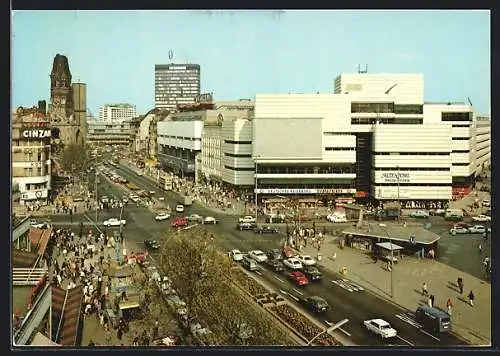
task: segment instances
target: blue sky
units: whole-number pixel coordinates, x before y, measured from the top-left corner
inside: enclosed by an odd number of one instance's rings
[[[12,107],[35,105],[37,100],[50,98],[49,76],[54,56],[58,53],[68,56],[73,81],[87,82],[88,107],[94,115],[98,115],[98,108],[106,103],[128,102],[136,105],[139,113],[144,113],[154,106],[154,64],[169,63],[168,52],[172,49],[175,62],[201,64],[201,92],[214,92],[215,99],[224,100],[254,97],[256,93],[301,92],[333,92],[333,79],[340,73],[357,72],[357,64],[368,64],[369,72],[424,73],[426,101],[464,101],[468,96],[480,113],[490,113],[490,11],[386,11],[325,10],[295,11],[251,11],[15,11],[12,20]]]

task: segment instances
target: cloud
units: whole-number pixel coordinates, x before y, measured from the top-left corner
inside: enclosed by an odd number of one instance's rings
[[[400,56],[398,57],[404,60],[413,60],[417,58],[414,55],[406,53],[401,53],[397,55]]]

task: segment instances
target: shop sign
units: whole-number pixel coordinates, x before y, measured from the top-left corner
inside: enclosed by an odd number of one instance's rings
[[[274,189],[270,188],[268,189],[254,189],[254,192],[260,194],[352,194],[356,193],[356,189],[338,189],[332,188],[310,189],[304,188],[306,189],[282,189],[278,188]]]
[[[37,129],[29,128],[31,129],[26,129],[22,131],[21,136],[24,138],[50,138],[51,136],[51,130],[49,129]]]
[[[43,199],[48,197],[48,192],[45,188],[45,190],[31,191],[23,192],[21,195],[21,200],[26,200]]]
[[[410,173],[400,173],[402,172],[396,173],[391,173],[387,172],[389,173],[382,173],[381,176],[383,183],[410,183]]]
[[[327,189],[321,188],[323,189],[317,189],[317,193],[320,194],[354,194],[356,193],[356,189],[339,189],[331,188]]]
[[[200,94],[195,97],[195,102],[198,103],[212,103],[213,101],[213,97],[212,93],[203,93],[205,94]]]

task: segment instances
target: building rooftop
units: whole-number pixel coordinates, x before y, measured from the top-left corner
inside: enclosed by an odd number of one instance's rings
[[[387,240],[391,240],[394,242],[409,242],[411,236],[413,235],[417,244],[429,245],[439,240],[440,236],[420,226],[413,226],[405,227],[399,224],[395,224],[389,223],[380,225],[379,223],[370,223],[366,226],[360,227],[354,227],[343,230],[342,234],[347,235],[351,234],[352,235],[371,237]]]

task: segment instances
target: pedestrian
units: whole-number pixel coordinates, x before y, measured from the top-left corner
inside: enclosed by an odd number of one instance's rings
[[[120,326],[117,330],[117,337],[120,342],[122,340],[123,332],[122,328]]]
[[[105,340],[108,346],[109,344],[110,346],[112,338],[111,333],[111,331],[107,328],[106,327],[105,336]],[[106,326],[108,325],[106,324],[105,324]]]
[[[452,298],[448,298],[447,303],[446,301],[447,313],[451,316],[452,311],[452,307],[453,305],[451,299]]]
[[[457,286],[458,284],[460,294],[463,294],[463,290],[464,286],[463,279],[460,275],[457,279]]]
[[[153,332],[153,339],[156,339],[158,337],[159,331],[159,324],[158,320],[156,320],[154,325]]]
[[[422,288],[422,295],[424,296],[428,296],[427,284],[424,282],[423,281]]]
[[[474,294],[472,290],[471,290],[469,294],[468,293],[469,304],[472,306],[474,306],[475,295]]]
[[[479,243],[478,248],[478,249],[481,254],[482,250],[482,245],[483,244]]]

